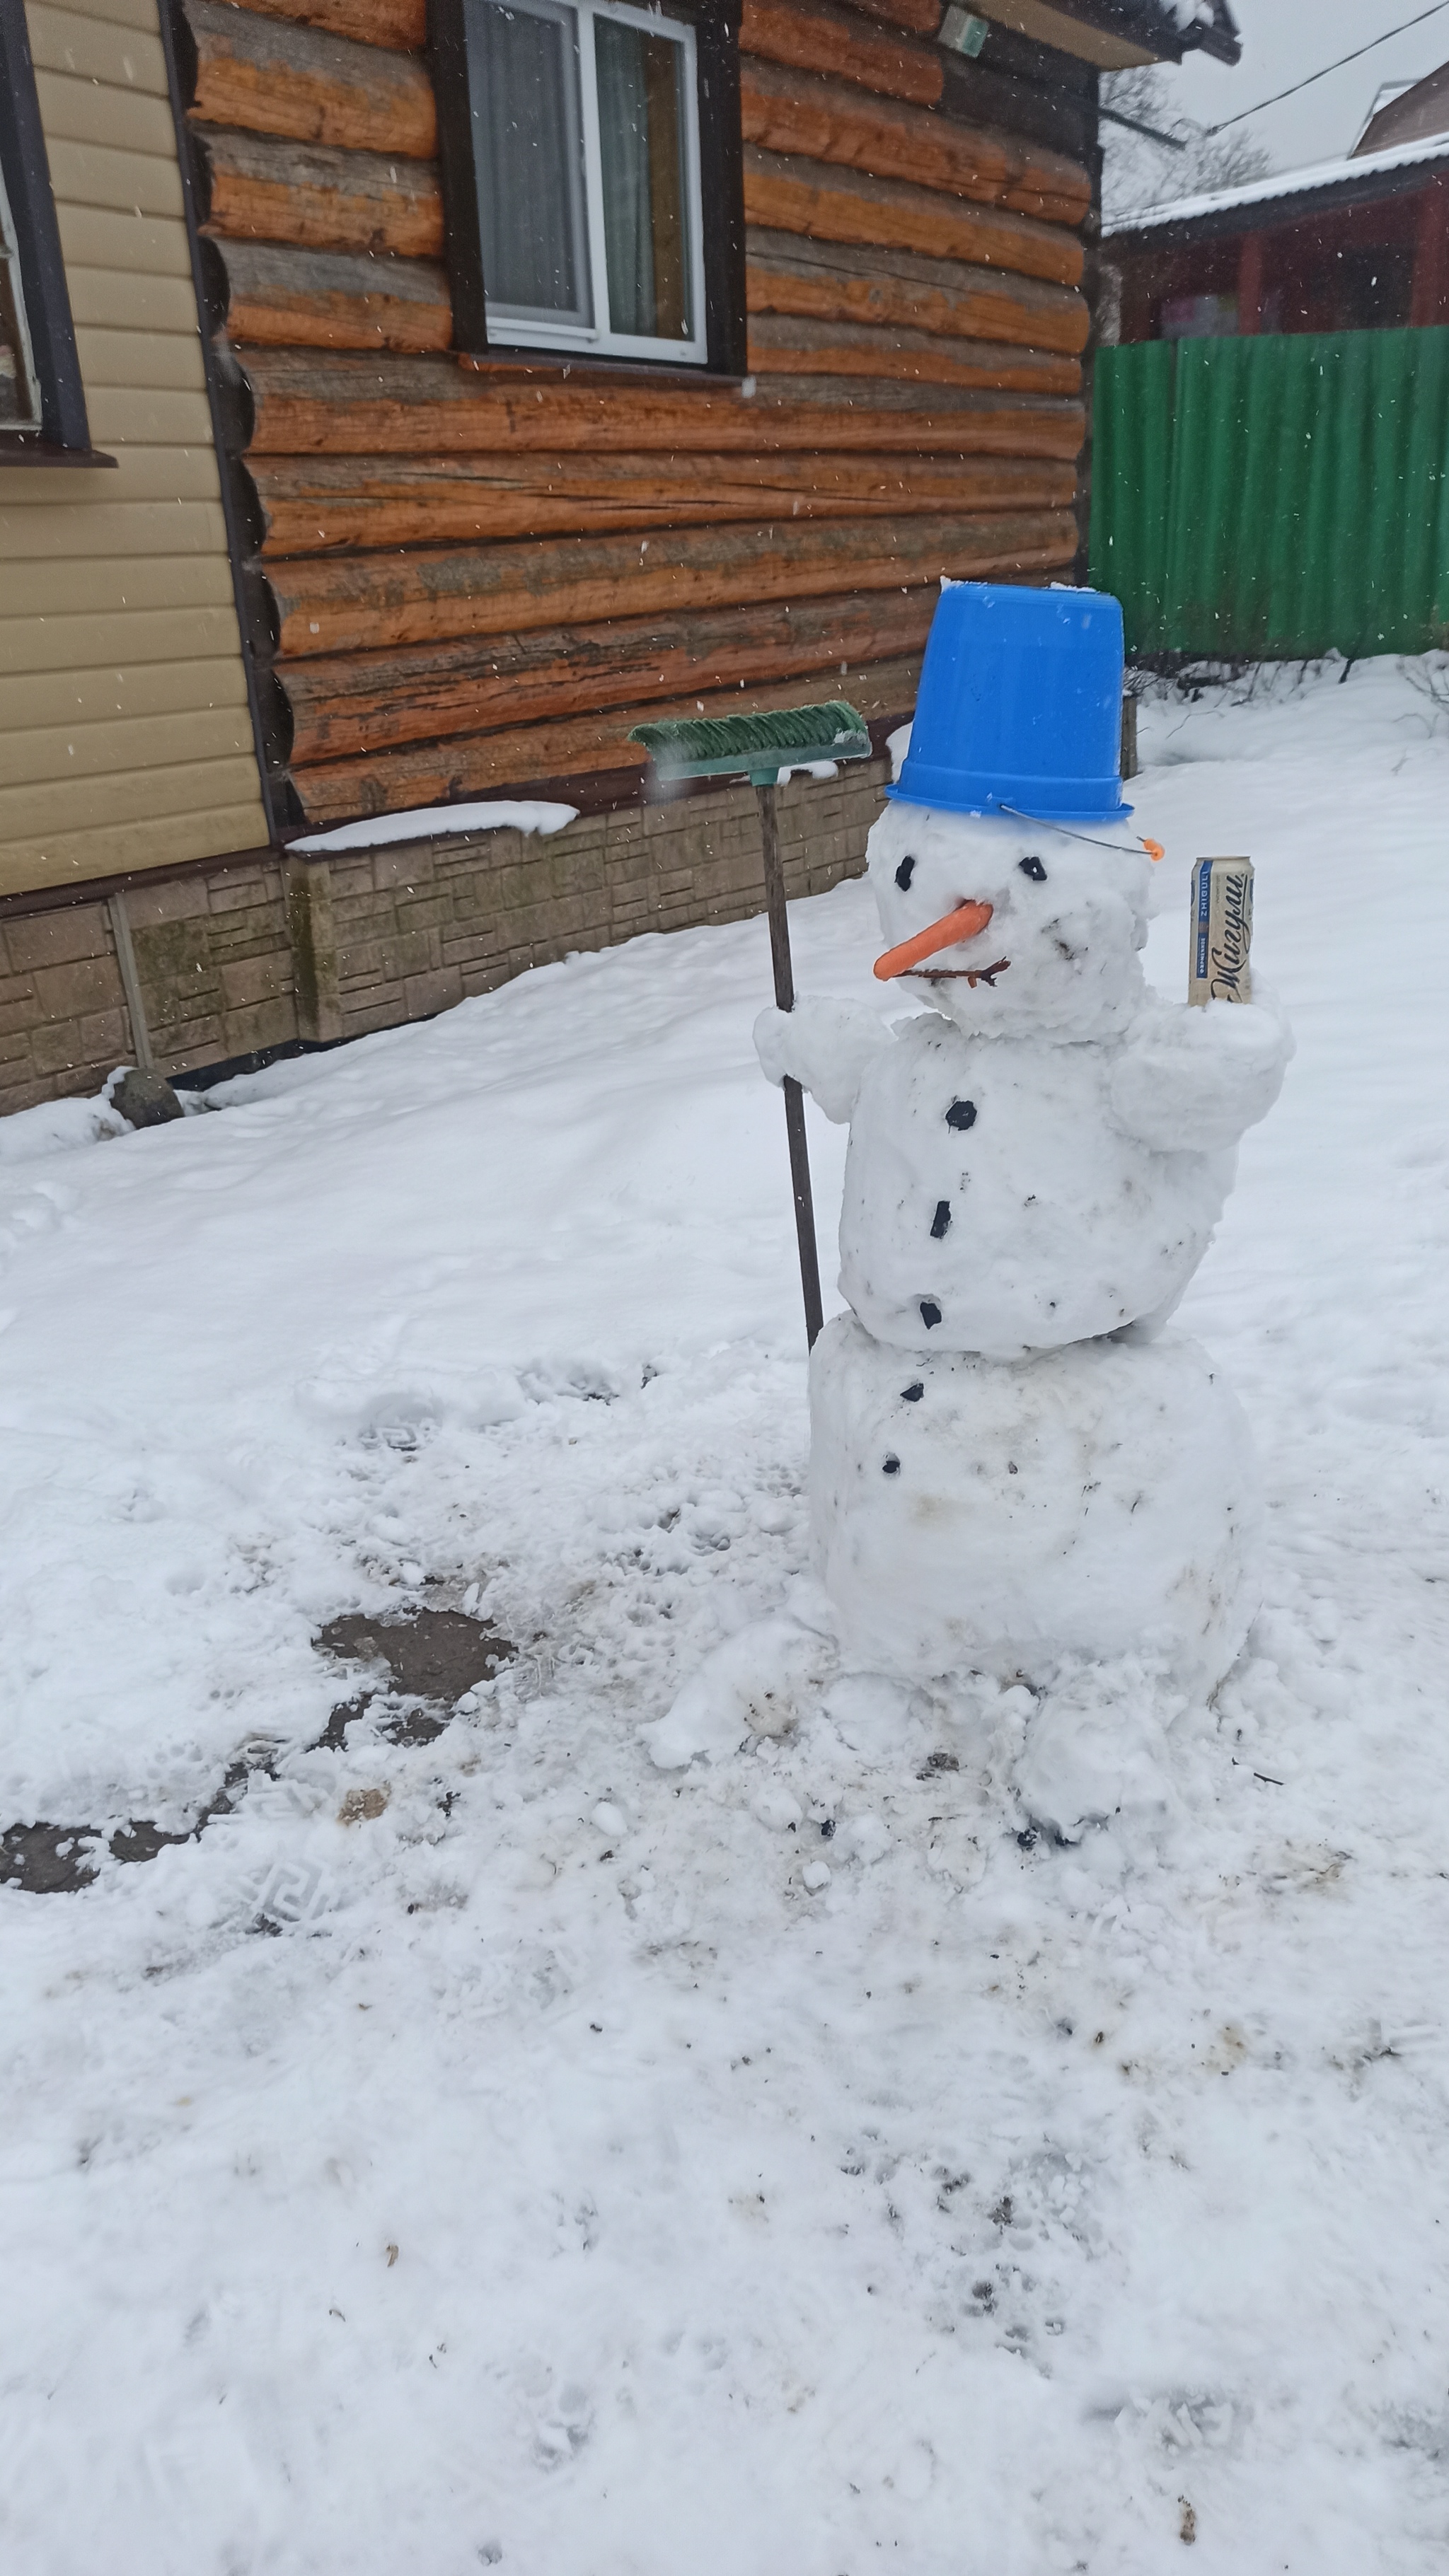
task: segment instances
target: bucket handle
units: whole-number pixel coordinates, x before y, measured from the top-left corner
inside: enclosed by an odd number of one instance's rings
[[[1134,846],[1143,849],[1155,864],[1165,856],[1164,846],[1145,836],[1139,836],[1135,844],[1110,843],[1095,835],[1087,835],[1051,818],[1037,817],[1004,803],[996,810],[1042,829],[1057,831],[1067,837],[1124,854],[1130,854]]]

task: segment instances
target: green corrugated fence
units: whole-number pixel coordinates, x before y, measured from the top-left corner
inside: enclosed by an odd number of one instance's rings
[[[1449,646],[1449,328],[1143,343],[1101,350],[1095,362],[1091,580],[1122,600],[1129,652],[1295,659],[1337,649],[1348,656]]]

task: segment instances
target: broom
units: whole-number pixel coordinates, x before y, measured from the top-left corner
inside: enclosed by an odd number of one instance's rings
[[[696,777],[748,775],[758,797],[776,1004],[784,1012],[794,1009],[794,991],[783,871],[780,860],[776,810],[776,787],[779,768],[871,757],[871,746],[865,722],[846,701],[832,701],[822,705],[731,717],[669,720],[635,726],[627,737],[647,750],[661,785]],[[823,1320],[802,1088],[787,1075],[783,1091],[808,1345],[813,1347]]]

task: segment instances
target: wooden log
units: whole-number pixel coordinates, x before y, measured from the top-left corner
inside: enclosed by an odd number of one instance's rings
[[[935,37],[944,14],[942,0],[851,0],[851,5],[869,16],[929,39]]]
[[[768,150],[856,168],[876,177],[901,179],[1075,227],[1091,209],[1091,184],[1087,172],[1061,155],[1023,143],[1009,135],[969,127],[919,108],[864,98],[846,82],[791,73],[752,59],[742,63],[742,127],[745,140]]]
[[[806,315],[819,319],[896,325],[958,339],[993,341],[1075,356],[1085,347],[1091,323],[1086,298],[1072,290],[1021,279],[1008,282],[982,268],[895,251],[862,251],[854,247],[798,241],[791,234],[752,230],[747,237],[747,303],[749,312]]]
[[[929,332],[824,323],[786,315],[765,314],[751,317],[748,345],[749,364],[766,389],[773,376],[841,375],[855,380],[876,375],[923,389],[937,386],[1007,388],[1027,393],[1071,395],[1080,389],[1081,369],[1079,360],[991,343],[946,340]]]
[[[945,81],[941,48],[883,35],[867,28],[853,12],[805,0],[744,0],[738,40],[742,54],[760,57],[786,67],[826,73],[880,95],[906,100],[927,108],[939,103]]]
[[[406,257],[439,257],[444,239],[441,197],[435,165],[373,153],[298,145],[258,134],[195,125],[192,138],[199,169],[201,218],[216,237],[268,239],[306,247],[387,251]],[[745,147],[746,213],[750,223],[820,240],[904,249],[1076,287],[1082,277],[1081,243],[1059,226],[964,203],[934,190]]]
[[[444,249],[443,209],[435,164],[300,144],[234,130],[192,127],[198,217],[207,233],[221,239],[274,241],[309,248],[389,253],[406,258],[441,260]]]
[[[963,410],[973,415],[969,452],[998,455],[1061,456],[1079,453],[1084,415],[1081,404],[1055,396],[978,390],[931,382],[920,386],[894,375],[770,374],[756,377],[756,400],[770,413],[787,420],[797,406],[818,407],[821,441],[848,447],[857,417],[878,414],[878,435],[869,443],[923,453],[946,444],[959,452],[963,441],[914,436],[914,426],[931,414],[942,423]],[[995,424],[997,414],[1014,413],[1014,432],[1009,440]],[[828,434],[822,424],[833,408],[840,416]],[[905,420],[914,423],[911,438],[905,436]]]
[[[888,521],[792,523],[787,542],[775,526],[666,531],[645,540],[627,536],[515,543],[462,550],[279,560],[268,567],[280,654],[285,658],[407,645],[609,618],[697,610],[938,581],[942,574],[955,577],[1056,568],[1072,560],[1078,542],[1075,521],[1066,511]]]
[[[291,774],[309,827],[321,828],[363,816],[486,796],[501,788],[534,786],[610,770],[642,778],[646,755],[626,738],[634,723],[670,714],[694,716],[701,711],[700,694],[692,691],[672,706],[647,703],[617,711],[465,737],[420,749],[293,770]],[[876,665],[851,676],[851,702],[870,723],[903,720],[913,710],[920,666],[915,656]],[[704,694],[701,708],[706,715],[732,715],[790,706],[798,699],[798,680],[753,689]]]
[[[639,455],[589,458],[253,458],[249,475],[260,542],[268,559],[346,549],[364,551],[416,544],[449,544],[750,521],[884,517],[1070,507],[1075,499],[1075,468],[1059,460],[823,455],[768,457]]]
[[[930,590],[920,587],[728,609],[713,614],[615,620],[607,624],[507,633],[402,651],[366,652],[286,664],[279,675],[290,713],[292,762],[303,765],[478,732],[721,688],[751,688],[795,675],[825,674],[840,694],[858,666],[922,650],[935,604]]]
[[[993,41],[981,59],[968,59],[953,50],[942,50],[943,82],[940,112],[969,126],[984,126],[1019,137],[1086,165],[1096,148],[1097,118],[1095,99],[1078,91],[1050,68],[1050,58],[1038,54],[1033,73],[1024,78],[1006,68]]]
[[[416,56],[396,53],[212,0],[183,0],[179,54],[185,106],[202,122],[343,148],[430,160],[436,152],[436,112],[430,76]]]
[[[756,454],[823,449],[1074,458],[1085,430],[1081,406],[1064,401],[1034,401],[944,387],[924,396],[912,386],[865,378],[813,386],[791,379],[780,393],[750,400],[732,388],[593,385],[582,374],[436,357],[370,359],[327,353],[257,348],[228,355],[238,381],[229,406],[232,437],[256,455],[351,454],[635,453],[639,451]]]
[[[1083,276],[1084,254],[1080,242],[1062,227],[973,206],[903,181],[878,179],[744,146],[744,200],[748,223],[824,242],[857,243],[957,260],[1076,287]]]
[[[447,349],[453,333],[447,271],[438,264],[362,254],[338,254],[258,243],[227,241],[212,244],[226,286],[222,319],[234,339],[255,343],[345,349],[385,349],[408,353]]]
[[[245,0],[245,5],[257,13],[314,28],[387,49],[423,52],[427,42],[426,0]]]

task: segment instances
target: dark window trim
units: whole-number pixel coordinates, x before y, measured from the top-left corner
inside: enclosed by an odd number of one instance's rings
[[[200,235],[194,183],[196,164],[186,113],[195,87],[195,49],[178,0],[162,0],[159,19],[175,133],[183,206],[214,451],[262,809],[272,847],[277,848],[279,825],[296,800],[287,771],[290,736],[284,750],[267,715],[279,705],[282,694],[268,666],[259,669],[257,639],[261,619],[254,613],[259,597],[266,596],[255,561],[259,533],[247,524],[237,468],[237,456],[250,439],[250,422],[239,440],[234,406],[244,382],[224,343],[219,345],[209,314],[205,253],[212,248]]]
[[[634,360],[615,353],[585,353],[510,342],[488,328],[478,192],[474,172],[464,0],[428,0],[429,51],[437,108],[448,264],[454,315],[454,347],[463,353],[515,358],[522,364],[606,365],[622,374],[645,373],[675,382],[741,380],[747,372],[742,138],[738,38],[740,0],[668,0],[667,14],[685,19],[694,27],[699,93],[700,170],[705,284],[706,365],[684,360],[673,366],[656,354]]]
[[[42,433],[28,428],[11,429],[0,434],[0,469],[29,468],[64,469],[116,468],[118,458],[99,450],[63,448],[47,442]]]
[[[574,375],[587,375],[594,383],[615,379],[621,386],[652,382],[671,389],[685,382],[709,389],[736,392],[753,385],[755,379],[738,369],[717,372],[707,366],[649,358],[634,360],[620,354],[504,345],[496,342],[485,351],[459,351],[459,365],[508,384],[535,377],[554,385]]]
[[[0,159],[16,240],[21,289],[41,409],[41,427],[0,433],[0,462],[115,464],[92,450],[57,220],[22,0],[0,0]]]

